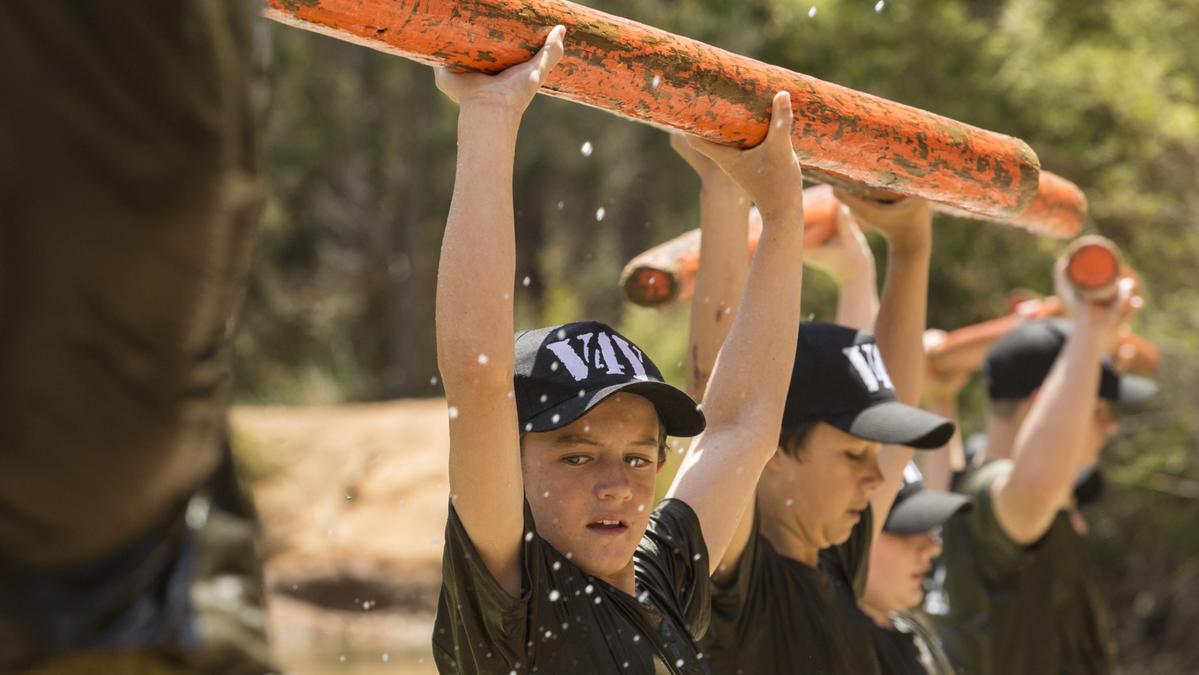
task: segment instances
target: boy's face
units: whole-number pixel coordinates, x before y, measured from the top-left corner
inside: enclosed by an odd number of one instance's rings
[[[646,529],[653,504],[656,474],[658,469],[660,420],[653,405],[644,397],[620,392],[608,398],[573,423],[553,431],[527,433],[522,442],[522,460],[525,489],[539,535],[586,572],[609,581],[632,566],[632,556]]]
[[[934,530],[914,535],[897,535],[883,532],[872,546],[869,573],[863,603],[887,612],[903,611],[921,605],[924,595],[923,581],[932,568],[932,560],[942,552],[939,538]]]
[[[809,545],[822,548],[845,542],[868,506],[871,493],[879,487],[883,479],[878,463],[879,443],[858,438],[822,422],[816,425],[797,452],[777,452],[768,465],[760,485],[760,503],[764,516],[789,523]]]

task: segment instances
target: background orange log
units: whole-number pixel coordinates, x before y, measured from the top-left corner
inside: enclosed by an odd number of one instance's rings
[[[278,21],[429,64],[494,72],[532,57],[554,24],[566,25],[566,54],[544,87],[545,93],[610,111],[627,117],[736,146],[753,146],[765,136],[772,93],[784,88],[791,93],[796,116],[793,138],[799,160],[819,177],[921,197],[989,218],[1009,218],[1025,214],[1038,190],[1039,163],[1035,154],[1023,141],[763,63],[657,29],[561,0],[269,0],[264,14]]]
[[[621,273],[620,284],[627,299],[639,305],[653,307],[689,300],[693,295],[700,262],[701,230],[696,228],[643,252],[631,260]],[[836,232],[836,216],[840,201],[834,196],[832,186],[820,185],[804,189],[805,246],[817,246],[826,241]],[[753,255],[761,233],[761,222],[754,219],[748,233],[749,255]]]

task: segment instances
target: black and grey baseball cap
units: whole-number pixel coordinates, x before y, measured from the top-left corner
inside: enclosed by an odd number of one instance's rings
[[[995,343],[986,356],[983,368],[988,394],[993,399],[1024,399],[1042,386],[1072,330],[1072,322],[1062,319],[1044,319],[1021,324]],[[1117,373],[1110,358],[1104,358],[1098,396],[1116,403],[1133,405],[1145,402],[1156,394],[1157,386],[1152,380],[1134,375]]]
[[[664,382],[660,371],[644,352],[631,341],[606,324],[598,322],[576,322],[518,332],[515,339],[514,391],[521,430],[539,432],[556,429],[575,421],[608,397],[619,392],[633,393],[648,399],[655,407],[667,434],[678,437],[695,436],[704,430],[705,418],[694,400],[681,390]]]
[[[885,532],[898,535],[911,535],[926,532],[942,525],[953,515],[972,507],[969,498],[960,494],[938,491],[925,488],[921,472],[914,463],[909,462],[904,471],[902,486],[883,526]]]
[[[926,449],[942,447],[954,433],[954,423],[943,417],[898,401],[874,337],[869,333],[837,325],[817,322],[805,322],[799,329],[795,361],[783,416],[783,427],[822,421],[862,439]]]

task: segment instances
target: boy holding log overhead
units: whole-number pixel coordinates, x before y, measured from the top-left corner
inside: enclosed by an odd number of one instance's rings
[[[1157,389],[1150,380],[1115,372],[1105,354],[1115,342],[1119,328],[1142,305],[1130,279],[1122,280],[1114,299],[1105,304],[1083,301],[1068,287],[1061,262],[1055,272],[1057,289],[1074,320],[1041,320],[1024,323],[1000,339],[989,351],[983,366],[989,402],[984,456],[957,481],[959,490],[974,498],[974,510],[950,518],[944,529],[943,579],[926,604],[945,642],[946,651],[961,672],[984,675],[1015,673],[1111,673],[1108,612],[1098,580],[1077,527],[1074,495],[1080,471],[1096,464],[1102,446],[1116,430],[1111,404],[1146,401]]]
[[[868,624],[881,672],[896,675],[952,675],[956,672],[944,651],[939,637],[918,610],[924,600],[924,581],[942,550],[940,529],[951,516],[970,507],[969,499],[962,495],[928,489],[921,473],[914,463],[909,463],[904,472],[903,483],[881,532],[871,549],[868,580],[859,605]]]
[[[949,421],[900,402],[915,400],[920,386],[927,272],[931,245],[931,212],[927,204],[913,199],[886,206],[843,195],[858,216],[884,233],[890,241],[890,262],[884,298],[877,324],[882,340],[854,328],[811,322],[800,327],[781,431],[775,434],[775,452],[759,479],[755,502],[741,513],[737,529],[713,575],[712,620],[702,646],[715,674],[812,672],[858,675],[880,672],[867,628],[855,605],[865,580],[870,544],[890,508],[913,447],[939,447],[954,430]],[[692,395],[704,393],[706,370],[731,321],[738,315],[736,282],[747,259],[745,219],[730,207],[742,197],[704,157],[683,151],[683,156],[701,176],[701,264],[692,305]],[[892,377],[884,366],[882,348],[894,366]]]
[[[513,157],[520,116],[562,53],[563,28],[555,27],[533,60],[495,75],[438,73],[439,87],[460,105],[458,167],[439,269],[436,325],[439,367],[450,407],[450,511],[443,564],[443,585],[433,637],[435,661],[445,673],[708,673],[696,641],[708,624],[708,574],[722,557],[761,470],[774,450],[792,363],[791,341],[798,327],[803,250],[802,201],[794,189],[802,177],[789,139],[793,115],[787,94],[776,94],[767,139],[747,152],[696,142],[697,146],[750,192],[764,216],[762,244],[745,280],[746,297],[721,352],[701,409],[684,393],[664,383],[650,359],[630,341],[603,324],[589,321],[521,332],[513,343],[512,285],[515,272],[511,191]],[[665,435],[694,436],[700,432],[665,502],[651,510],[656,472],[663,460]]]

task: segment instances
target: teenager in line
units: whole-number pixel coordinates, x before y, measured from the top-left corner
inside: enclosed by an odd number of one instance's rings
[[[1010,673],[1072,673],[1103,674],[1112,672],[1110,619],[1095,569],[1080,535],[1073,497],[1080,470],[1095,466],[1105,441],[1117,430],[1111,404],[1144,402],[1157,388],[1147,379],[1117,374],[1105,356],[1122,325],[1142,303],[1129,280],[1123,280],[1113,303],[1097,304],[1079,300],[1064,279],[1063,264],[1055,271],[1057,290],[1074,320],[1048,320],[1025,323],[998,341],[987,355],[984,370],[989,401],[985,444],[980,466],[971,467],[958,482],[961,491],[974,499],[974,510],[950,518],[944,529],[944,579],[926,603],[953,662],[962,674],[999,675]]]
[[[891,244],[886,286],[877,324],[881,340],[854,328],[811,322],[800,327],[781,431],[776,434],[776,450],[758,484],[755,503],[742,514],[735,534],[714,574],[712,621],[702,646],[714,673],[839,673],[861,675],[879,672],[869,636],[855,604],[864,584],[870,544],[898,490],[903,467],[912,457],[911,446],[940,447],[954,428],[949,421],[900,402],[916,400],[922,372],[927,272],[931,243],[931,211],[926,203],[910,199],[886,206],[841,195],[859,217],[885,234]],[[702,395],[710,362],[729,325],[745,307],[736,306],[747,256],[746,219],[735,209],[742,197],[702,156],[684,151],[683,156],[701,177],[701,263],[693,302],[690,383],[693,395]],[[897,363],[890,375],[882,363]]]
[[[867,585],[858,604],[868,625],[882,673],[893,675],[954,675],[955,671],[943,649],[940,638],[919,610],[924,600],[924,583],[941,551],[941,527],[953,514],[969,509],[969,499],[962,495],[928,489],[915,463],[911,463],[905,468],[903,483],[879,536],[872,547]]]
[[[512,289],[515,273],[511,183],[517,132],[522,113],[562,53],[564,28],[555,27],[534,59],[495,75],[438,73],[438,86],[459,105],[457,174],[439,265],[436,325],[439,367],[450,407],[450,510],[443,566],[443,584],[433,636],[435,661],[442,673],[579,673],[692,674],[709,672],[695,641],[708,624],[708,576],[728,545],[762,468],[774,451],[792,362],[792,338],[799,325],[803,250],[802,200],[794,189],[802,176],[789,139],[794,112],[785,92],[773,97],[770,128],[762,145],[745,151],[692,141],[751,195],[763,217],[762,242],[745,282],[745,298],[717,360],[701,413],[694,400],[664,382],[650,359],[631,341],[599,322],[585,322],[521,332],[513,343]],[[656,472],[663,460],[665,435],[694,436],[699,432],[665,501],[651,509]]]

